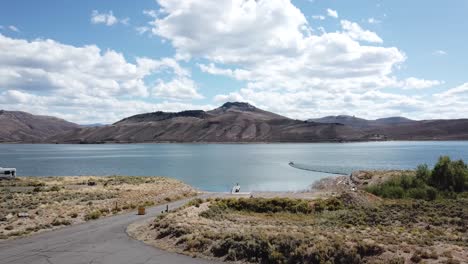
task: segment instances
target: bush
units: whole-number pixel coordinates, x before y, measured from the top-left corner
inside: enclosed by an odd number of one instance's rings
[[[70,217],[73,218],[77,218],[78,216],[79,215],[75,212],[74,212],[70,214]]]
[[[314,211],[307,201],[298,199],[280,198],[273,198],[269,199],[265,198],[240,198],[238,199],[227,199],[219,201],[218,204],[227,208],[239,211],[246,211],[260,213],[275,213],[280,212],[299,213],[308,214]]]
[[[50,192],[51,191],[57,192],[60,191],[60,187],[58,186],[54,186],[50,188]]]
[[[188,206],[194,206],[198,208],[203,202],[204,201],[200,198],[196,198],[191,200],[185,205]]]
[[[53,226],[67,225],[71,225],[71,221],[67,220],[63,220],[55,219],[54,220],[51,224]]]
[[[448,156],[443,156],[439,158],[437,165],[435,165],[431,175],[430,182],[433,186],[440,190],[452,191],[457,192],[462,192],[468,189],[468,168],[466,164],[461,160],[456,161],[452,161]]]
[[[43,190],[44,189],[40,186],[36,186],[35,188],[34,186],[33,192],[42,192]]]
[[[98,210],[90,212],[89,213],[85,215],[85,219],[86,221],[90,220],[94,220],[100,218],[101,216],[101,212]]]
[[[367,187],[367,191],[376,195],[386,198],[398,199],[407,198],[431,200],[435,200],[439,195],[446,198],[457,198],[457,194],[468,190],[468,166],[461,160],[452,162],[448,156],[442,156],[431,172],[426,164],[418,166],[414,176],[404,174],[398,177],[393,178],[379,185]]]

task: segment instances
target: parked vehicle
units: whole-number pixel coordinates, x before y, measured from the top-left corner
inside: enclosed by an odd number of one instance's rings
[[[0,167],[0,178],[15,178],[16,174],[16,169],[14,168],[4,168]]]

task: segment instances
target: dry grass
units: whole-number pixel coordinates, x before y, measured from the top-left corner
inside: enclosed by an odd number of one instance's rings
[[[177,180],[159,177],[112,176],[107,177],[76,176],[72,177],[19,177],[14,180],[0,180],[0,239],[8,239],[62,226],[80,223],[90,220],[133,210],[140,205],[150,206],[194,195],[196,191],[189,186]],[[95,182],[94,186],[89,186],[88,182]],[[19,217],[26,213],[28,217]]]
[[[161,217],[132,234],[137,238],[161,248],[181,253],[231,261],[262,263],[407,263],[422,261],[426,263],[461,263],[468,258],[468,199],[462,199],[431,202],[411,200],[399,201],[381,201],[371,206],[357,206],[347,202],[348,197],[341,197],[343,206],[335,206],[337,202],[320,202],[333,205],[322,210],[317,210],[317,201],[290,200],[285,203],[280,200],[267,202],[256,199],[246,199],[236,202],[232,199],[224,200],[197,201],[180,210]],[[305,202],[310,206],[310,210],[290,210]],[[283,211],[275,209],[266,209],[272,205],[287,204]],[[263,204],[262,209],[258,210],[253,204]]]

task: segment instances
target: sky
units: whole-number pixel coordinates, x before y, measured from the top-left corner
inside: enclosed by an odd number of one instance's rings
[[[79,124],[112,123],[134,114],[157,111],[178,111],[192,109],[211,110],[228,101],[248,102],[260,108],[293,118],[302,119],[345,114],[371,119],[393,116],[403,116],[418,120],[427,119],[468,118],[468,49],[468,0],[443,1],[429,0],[206,0],[148,0],[132,1],[50,0],[36,1],[16,0],[0,2],[0,109],[25,111],[35,114],[56,116]]]

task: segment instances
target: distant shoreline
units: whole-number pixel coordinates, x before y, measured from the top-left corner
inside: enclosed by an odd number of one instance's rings
[[[338,140],[320,141],[274,141],[236,142],[211,142],[213,141],[205,142],[162,141],[136,142],[105,142],[83,143],[73,143],[69,142],[65,143],[41,142],[0,142],[0,145],[24,145],[28,144],[33,145],[108,145],[115,144],[119,145],[142,144],[192,144],[196,145],[225,144],[236,144],[240,145],[247,144],[299,144],[338,143],[342,144],[351,143],[360,143],[383,142],[455,142],[457,141],[468,142],[468,139],[404,139],[400,140],[397,139],[393,140],[356,140],[342,141]]]

